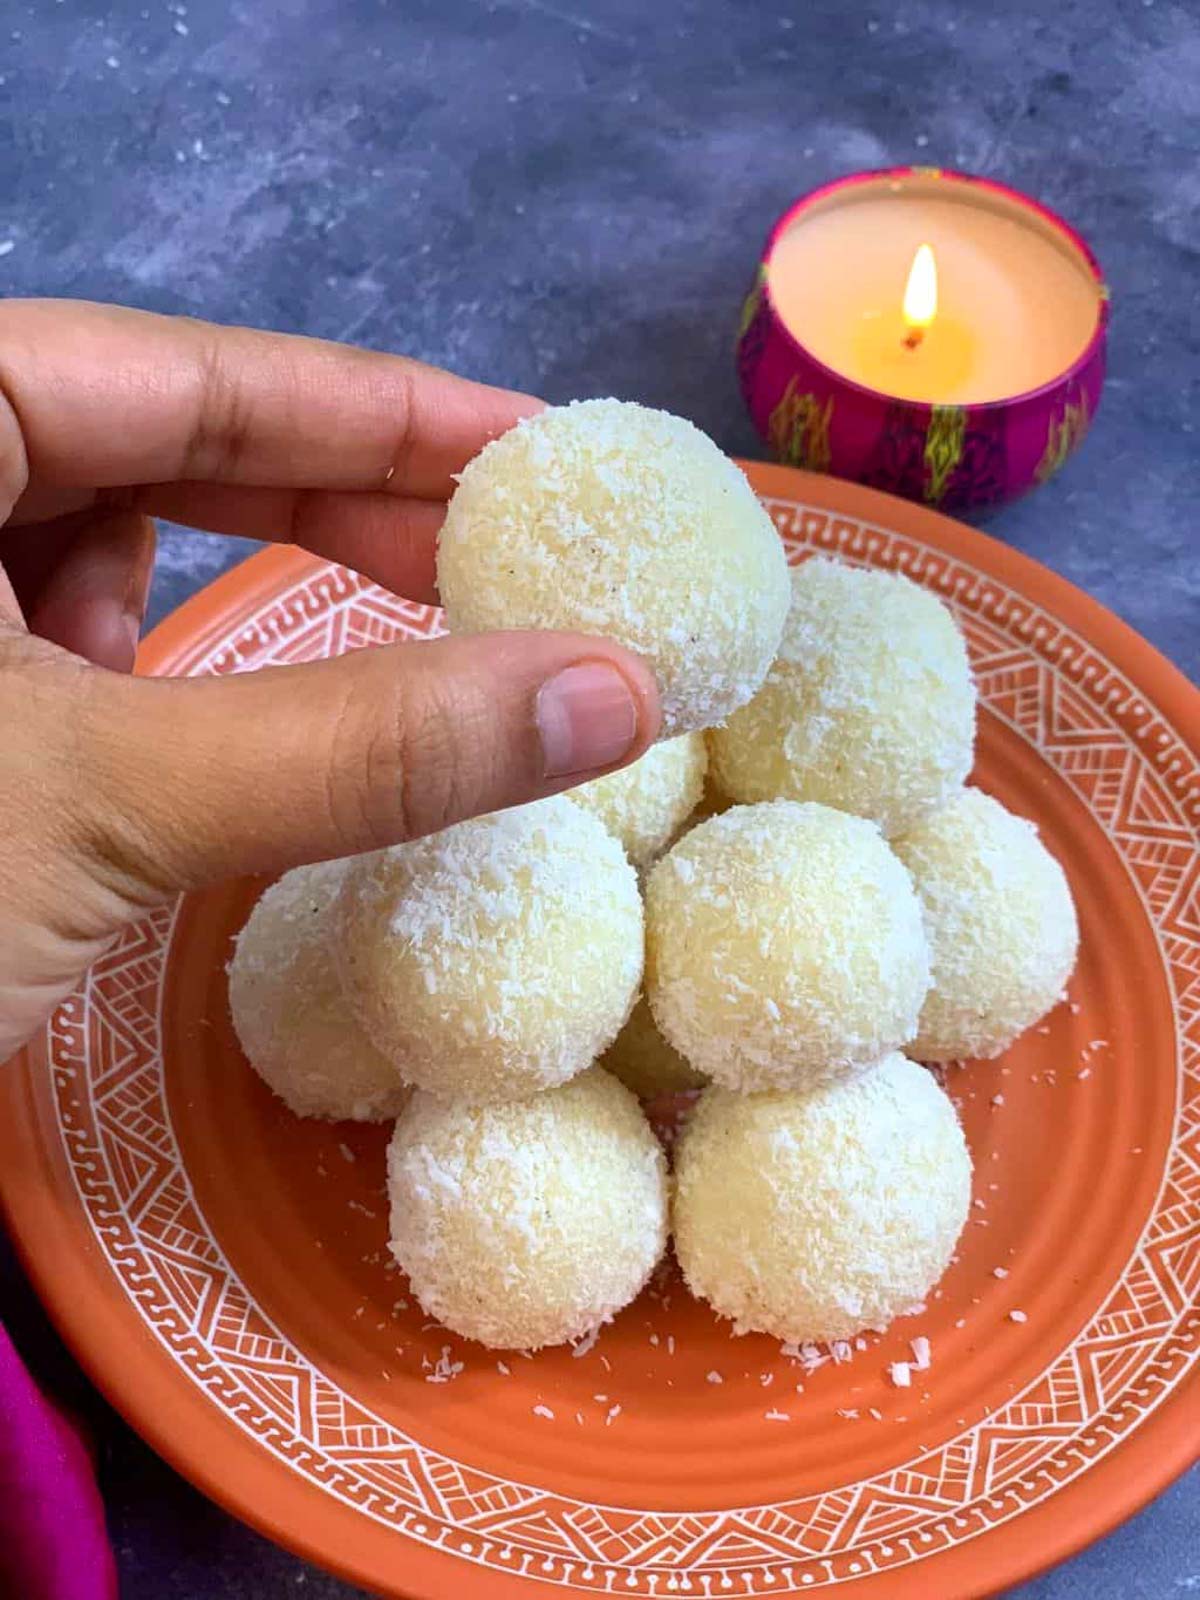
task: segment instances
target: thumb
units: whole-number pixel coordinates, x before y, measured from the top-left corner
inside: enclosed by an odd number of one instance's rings
[[[90,795],[91,831],[103,860],[138,891],[167,892],[250,871],[275,873],[303,862],[365,851],[438,830],[454,822],[554,793],[639,757],[656,737],[659,723],[658,695],[649,670],[638,658],[608,640],[567,633],[496,633],[362,650],[330,661],[213,679],[128,679],[106,674],[92,709],[83,757]]]

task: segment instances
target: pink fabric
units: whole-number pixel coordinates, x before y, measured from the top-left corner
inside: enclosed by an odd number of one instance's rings
[[[0,1595],[15,1600],[115,1600],[117,1589],[115,1565],[106,1533],[103,1509],[87,1451],[76,1430],[35,1385],[4,1330],[0,1325]]]

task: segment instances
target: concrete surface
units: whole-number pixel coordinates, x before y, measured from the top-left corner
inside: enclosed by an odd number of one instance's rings
[[[1114,319],[1107,399],[1084,451],[1047,490],[994,519],[990,530],[1040,558],[1109,604],[1195,678],[1200,661],[1200,554],[1196,532],[1197,272],[1200,249],[1200,14],[1192,0],[913,1],[815,0],[803,5],[726,0],[240,0],[6,1],[0,17],[0,290],[89,297],[359,341],[558,398],[612,392],[688,414],[732,451],[761,453],[738,400],[730,354],[736,309],[770,220],[800,191],[848,169],[907,161],[949,164],[1003,178],[1054,205],[1092,240],[1113,287]],[[326,1600],[351,1592],[256,1537],[173,1477],[88,1390],[54,1341],[10,1258],[0,1262],[0,1307],[40,1372],[67,1386],[95,1426],[125,1591],[142,1599],[267,1600],[299,1593]],[[1195,1472],[1120,1532],[1019,1593],[1033,1600],[1156,1599],[1200,1591],[1200,1480]],[[244,553],[246,545],[166,529],[151,608],[155,619]]]

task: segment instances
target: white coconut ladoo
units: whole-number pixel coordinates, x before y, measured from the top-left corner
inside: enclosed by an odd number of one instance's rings
[[[628,1020],[616,1039],[602,1057],[599,1063],[642,1099],[651,1099],[660,1095],[680,1093],[702,1087],[708,1080],[693,1067],[662,1037],[644,995],[640,995]]]
[[[1079,938],[1076,910],[1063,868],[1041,841],[1034,825],[978,790],[966,788],[937,813],[895,841],[895,850],[908,867],[923,905],[931,956],[931,982],[911,1052],[921,1060],[937,1061],[997,1055],[1058,1003],[1076,962]]]
[[[655,745],[630,766],[570,790],[570,799],[595,815],[621,844],[634,867],[645,867],[670,844],[701,801],[708,760],[704,736],[699,733],[690,733]]]
[[[643,656],[653,668],[661,693],[664,737],[710,726],[749,700],[762,682],[777,650],[788,603],[787,569],[780,539],[742,473],[700,430],[681,418],[615,399],[594,399],[545,410],[494,440],[467,466],[451,501],[439,541],[438,581],[449,627],[456,633],[508,628],[574,629],[615,639]]]
[[[636,876],[617,841],[586,811],[562,796],[455,825],[444,832],[362,858],[348,874],[339,901],[338,965],[354,1011],[376,1044],[395,1061],[407,1079],[438,1096],[484,1102],[519,1098],[564,1082],[590,1065],[615,1037],[632,1008],[643,972],[643,914]]]
[[[897,574],[811,559],[793,570],[791,604],[779,654],[759,694],[709,735],[714,780],[731,798],[744,803],[784,798],[815,801],[877,821],[889,837],[909,827],[944,803],[964,781],[972,765],[976,699],[964,641],[949,611],[934,595]]]
[[[229,999],[233,1023],[245,1054],[260,1077],[297,1115],[340,1120],[380,1121],[398,1115],[410,1093],[394,1063],[374,1046],[353,1016],[337,975],[332,948],[332,907],[350,863],[337,861],[294,869],[265,891],[238,937],[229,970]]]
[[[704,1091],[676,1149],[672,1219],[676,1252],[690,1290],[735,1324],[736,1332],[761,1331],[789,1341],[846,1339],[865,1329],[884,1329],[893,1318],[917,1309],[946,1269],[969,1213],[972,1163],[953,1105],[928,1072],[895,1053],[858,1075],[806,1091],[737,1096],[719,1087]]]
[[[928,954],[920,907],[907,872],[871,822],[817,805],[782,801],[734,808],[693,828],[652,870],[647,885],[647,995],[656,1022],[666,1039],[700,1073],[741,1092],[798,1087],[854,1070],[912,1039],[928,984]]]
[[[418,1092],[395,1127],[388,1158],[392,1250],[424,1311],[461,1335],[493,1347],[532,1349],[583,1337],[611,1318],[638,1295],[664,1251],[667,1233],[667,1181],[663,1152],[632,1094],[597,1067],[558,1089],[512,1104],[482,1107],[448,1104]]]

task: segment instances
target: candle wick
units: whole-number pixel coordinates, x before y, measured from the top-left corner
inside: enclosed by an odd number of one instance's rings
[[[902,341],[906,349],[914,350],[921,345],[924,335],[924,329],[920,326],[911,326]]]

